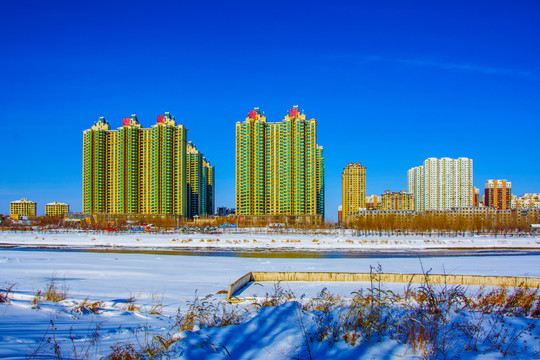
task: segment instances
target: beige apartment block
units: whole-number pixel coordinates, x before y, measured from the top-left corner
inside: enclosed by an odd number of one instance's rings
[[[381,210],[414,210],[414,202],[413,195],[403,190],[399,192],[391,192],[390,190],[386,190],[384,194],[381,195],[382,201]]]

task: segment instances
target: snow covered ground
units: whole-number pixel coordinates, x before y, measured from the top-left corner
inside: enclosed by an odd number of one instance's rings
[[[0,246],[12,245],[19,246],[45,247],[96,248],[142,248],[146,249],[165,248],[259,249],[295,249],[318,250],[335,250],[342,249],[363,251],[364,250],[428,249],[465,248],[527,248],[540,249],[540,236],[529,236],[525,237],[511,236],[486,236],[488,235],[457,237],[417,236],[355,236],[351,234],[336,235],[324,234],[294,234],[235,233],[217,234],[162,234],[140,233],[109,233],[65,232],[53,233],[31,232],[3,232],[0,236]]]
[[[0,288],[5,289],[12,285],[8,303],[0,303],[0,358],[20,359],[31,355],[43,358],[57,358],[55,351],[63,358],[100,358],[111,353],[111,347],[128,344],[143,345],[157,340],[156,336],[172,336],[176,341],[169,349],[180,359],[218,359],[222,358],[261,359],[306,358],[308,347],[314,358],[418,358],[405,343],[386,338],[380,343],[352,346],[342,341],[333,344],[318,342],[306,347],[305,334],[316,328],[315,313],[301,310],[295,301],[258,311],[246,304],[226,305],[242,314],[243,324],[179,332],[174,329],[178,307],[184,313],[195,300],[213,294],[206,302],[212,306],[223,306],[224,294],[216,294],[248,271],[312,271],[369,272],[370,267],[380,264],[385,272],[418,273],[430,269],[434,273],[493,275],[540,276],[540,255],[454,256],[345,258],[291,258],[178,255],[70,251],[29,248],[23,246],[63,245],[70,247],[93,247],[96,242],[100,245],[152,248],[162,246],[178,246],[182,239],[191,237],[195,241],[195,235],[123,235],[11,234],[3,233],[0,243],[18,245],[18,249],[0,248]],[[299,295],[312,296],[326,286],[331,291],[347,296],[355,288],[349,284],[282,284]],[[35,304],[36,293],[54,281],[59,290],[65,289],[67,297],[61,302],[43,301]],[[538,327],[530,335],[518,338],[532,348],[521,357],[529,358],[539,351]],[[531,324],[538,325],[538,319],[513,319],[508,328],[518,332]],[[199,240],[220,239],[225,242],[237,240],[243,245],[244,234],[238,234],[238,239],[213,235],[197,235]],[[357,245],[346,242],[349,238],[329,237],[345,247]],[[260,299],[272,287],[268,284],[255,291]],[[89,311],[90,303],[100,301],[98,314]],[[486,353],[483,358],[500,358],[500,351]],[[293,235],[302,244],[311,244],[305,236]],[[257,235],[256,240],[271,244],[272,239]],[[392,290],[402,290],[405,285],[391,285]],[[471,353],[470,358],[481,357],[480,353]],[[275,239],[285,246],[287,239]],[[531,245],[539,239],[526,239]],[[254,287],[246,289],[253,296]],[[489,239],[492,244],[499,240]],[[327,237],[318,237],[321,242]]]

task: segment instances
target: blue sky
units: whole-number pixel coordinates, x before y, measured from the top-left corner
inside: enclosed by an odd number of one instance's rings
[[[192,2],[109,2],[89,1],[61,2],[15,1],[3,4],[0,13],[0,112],[3,163],[0,169],[0,213],[9,213],[9,202],[24,197],[38,202],[38,212],[43,213],[45,202],[66,201],[73,211],[81,211],[82,132],[104,115],[114,128],[121,126],[121,119],[135,112],[144,127],[153,126],[157,115],[169,110],[188,130],[188,136],[216,167],[216,205],[234,207],[235,163],[234,125],[256,106],[264,110],[270,121],[280,121],[289,107],[297,104],[310,117],[318,119],[318,143],[325,147],[327,220],[336,220],[341,197],[341,172],[348,162],[360,162],[367,167],[367,195],[406,189],[406,171],[421,164],[426,157],[471,157],[474,162],[474,184],[482,189],[486,179],[505,178],[513,182],[513,193],[540,192],[539,130],[540,108],[540,21],[540,4],[536,1],[453,1],[448,3],[423,1],[331,2],[240,1]]]

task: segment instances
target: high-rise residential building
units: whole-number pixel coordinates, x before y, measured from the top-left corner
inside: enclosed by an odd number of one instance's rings
[[[10,216],[17,218],[21,216],[31,217],[36,217],[37,211],[37,203],[30,201],[26,198],[22,198],[22,199],[10,202]]]
[[[424,203],[423,202],[423,182],[424,170],[423,166],[419,166],[408,170],[408,192],[413,194],[414,202],[414,211],[422,211]]]
[[[478,188],[474,187],[473,188],[473,201],[472,206],[476,207],[480,206],[480,191]]]
[[[198,151],[191,141],[187,145],[187,197],[189,213],[188,217],[201,216],[206,216],[213,215],[214,211],[214,168],[206,159],[202,153]]]
[[[61,202],[53,202],[51,203],[47,203],[45,206],[45,214],[46,216],[55,217],[63,216],[65,214],[69,213],[69,205]]]
[[[177,125],[174,118],[168,112],[158,116],[156,124],[149,128],[142,128],[135,114],[123,119],[123,126],[114,131],[102,116],[90,129],[83,131],[83,211],[87,213],[138,214],[166,214],[188,216],[187,187],[187,129],[182,125]]]
[[[390,190],[386,190],[381,196],[382,202],[380,210],[414,210],[414,202],[413,195],[403,190],[399,192],[391,192]]]
[[[408,180],[408,192],[413,194],[415,211],[447,210],[453,207],[461,207],[472,206],[473,202],[473,166],[472,159],[464,158],[453,159],[449,158],[427,158],[421,166],[409,169],[407,174]]]
[[[282,122],[269,122],[257,107],[250,111],[245,121],[236,123],[236,215],[243,215],[324,215],[324,167],[323,148],[316,143],[316,119],[307,120],[306,115],[300,112],[295,105],[286,115]]]
[[[203,172],[202,160],[203,156],[190,141],[187,145],[187,158],[186,162],[187,168],[187,190],[188,214],[189,217],[199,216],[202,215],[202,207],[204,203]]]
[[[497,208],[499,210],[507,210],[511,208],[511,182],[504,180],[487,180],[485,184],[485,189],[484,196],[485,206]]]
[[[204,213],[208,216],[213,215],[215,211],[215,168],[203,157],[203,177],[205,184],[205,202]]]
[[[324,157],[324,151],[322,146],[317,145],[317,150],[316,159],[317,163],[316,168],[316,198],[317,214],[321,214],[324,220],[325,208],[325,180]]]
[[[109,160],[107,151],[108,137],[110,126],[103,116],[89,129],[83,132],[83,212],[88,213],[107,213],[108,167]]]
[[[361,209],[366,209],[366,168],[359,163],[350,163],[343,169],[342,180],[342,218],[344,223],[347,223],[349,216]]]

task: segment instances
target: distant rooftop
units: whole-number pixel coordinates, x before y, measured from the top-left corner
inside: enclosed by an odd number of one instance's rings
[[[35,202],[30,201],[26,198],[22,198],[19,200],[13,201],[10,203],[33,203]]]

